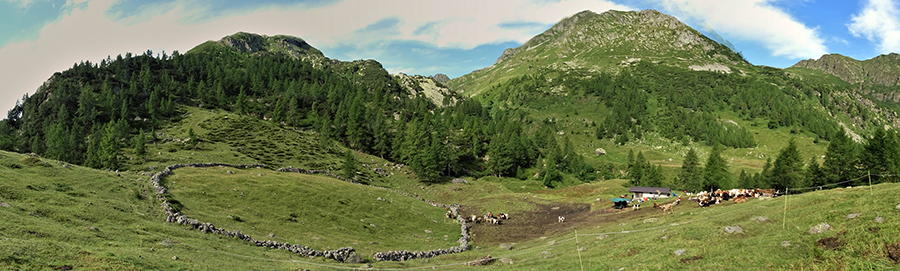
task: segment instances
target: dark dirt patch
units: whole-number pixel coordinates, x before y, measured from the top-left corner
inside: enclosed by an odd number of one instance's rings
[[[879,228],[877,227],[870,227],[868,230],[873,233],[877,233],[879,232]]]
[[[498,245],[502,243],[511,243],[534,239],[545,236],[551,236],[570,231],[574,228],[587,228],[605,224],[617,224],[622,220],[643,219],[653,217],[662,217],[662,211],[657,208],[652,208],[652,203],[644,203],[641,209],[635,210],[630,208],[620,209],[613,208],[611,202],[602,202],[597,204],[597,208],[591,211],[591,203],[556,203],[546,204],[535,202],[535,210],[511,214],[511,219],[502,221],[500,225],[486,223],[472,224],[473,241],[482,245]],[[473,206],[465,206],[460,212],[464,215],[484,215],[471,212],[466,210],[479,210]],[[695,208],[693,204],[682,204],[675,207],[677,213],[688,208]],[[559,215],[565,217],[565,223],[558,222]]]
[[[699,256],[694,256],[689,258],[681,259],[680,262],[684,264],[688,264],[695,261],[702,259],[703,259],[703,256],[701,256],[697,255]]]
[[[817,244],[825,249],[834,250],[840,249],[842,245],[842,242],[836,237],[830,237],[826,238],[823,238],[817,241]]]
[[[60,266],[54,269],[57,270],[72,270],[73,268],[72,266],[68,265],[64,265]]]
[[[900,243],[896,244],[885,244],[885,248],[887,252],[889,258],[895,262],[893,263],[900,263]]]

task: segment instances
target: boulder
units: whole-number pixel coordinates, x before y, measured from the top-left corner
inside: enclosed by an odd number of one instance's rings
[[[344,260],[345,263],[349,263],[354,264],[364,263],[365,261],[360,255],[354,252],[351,252]]]
[[[605,149],[601,148],[598,148],[593,152],[597,155],[606,155],[606,153]]]
[[[852,219],[857,217],[861,214],[859,213],[852,213],[854,214],[850,214],[845,217],[848,219]]]
[[[659,222],[659,219],[657,218],[648,218],[643,220],[643,223],[654,223]]]
[[[780,242],[782,243],[780,245],[783,247],[789,247],[791,244],[789,240],[787,241]]]
[[[810,228],[808,232],[811,234],[816,234],[829,231],[833,229],[828,223],[824,223],[824,222]]]
[[[5,207],[11,207],[11,205],[7,203],[3,202],[0,202],[0,206]]]
[[[681,249],[674,251],[674,253],[676,256],[680,256],[684,254],[687,251],[684,249]]]
[[[741,227],[739,226],[728,226],[724,228],[724,231],[727,233],[743,233],[743,231]]]
[[[883,217],[882,217],[878,216],[880,217],[876,217],[874,221],[878,223],[884,222],[883,221]]]
[[[500,248],[506,250],[510,250],[512,249],[512,245],[508,243],[503,243],[499,245]]]

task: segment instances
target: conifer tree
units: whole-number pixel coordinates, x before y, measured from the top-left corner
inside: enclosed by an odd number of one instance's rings
[[[703,169],[700,165],[698,157],[695,150],[691,147],[686,155],[681,168],[681,171],[678,176],[679,182],[674,184],[675,187],[689,191],[698,191],[702,190],[703,184]]]
[[[704,181],[703,186],[706,191],[713,191],[717,189],[727,189],[731,182],[731,178],[726,161],[721,156],[722,147],[718,145],[713,147],[704,169]]]
[[[832,139],[828,146],[822,166],[822,171],[827,183],[836,183],[851,178],[856,177],[857,172],[856,168],[857,162],[856,144],[843,132],[838,132]]]
[[[816,156],[812,156],[808,162],[805,176],[806,180],[806,184],[816,186],[824,185],[825,183],[819,163]]]
[[[772,184],[774,189],[781,191],[787,191],[784,189],[798,187],[803,185],[803,178],[802,159],[794,139],[793,138],[788,142],[788,146],[782,149],[775,161],[772,170]]]
[[[134,146],[134,152],[137,156],[142,158],[146,153],[145,145],[146,139],[142,127],[139,131],[139,133],[135,139]]]
[[[358,171],[358,162],[353,154],[353,150],[347,149],[344,154],[342,168],[342,172],[345,177],[351,179],[356,176],[356,172]]]
[[[119,165],[118,156],[120,153],[120,149],[118,137],[118,123],[114,121],[111,121],[105,125],[102,136],[98,148],[98,157],[100,166],[107,169],[117,169]]]

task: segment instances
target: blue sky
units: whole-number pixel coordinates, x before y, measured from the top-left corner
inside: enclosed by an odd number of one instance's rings
[[[77,62],[88,60],[93,62],[127,52],[141,53],[149,49],[158,52],[186,51],[198,44],[241,31],[270,35],[284,34],[302,37],[329,57],[342,60],[377,59],[389,72],[430,75],[441,73],[456,77],[493,64],[506,48],[516,47],[564,18],[585,9],[600,13],[610,9],[623,10],[655,9],[671,15],[709,36],[717,34],[734,45],[753,64],[785,68],[803,59],[817,58],[826,53],[838,53],[858,59],[868,59],[881,54],[900,51],[900,0],[529,0],[467,0],[451,1],[391,0],[273,0],[257,1],[235,0],[201,1],[195,0],[0,0],[0,113],[9,110],[24,93],[31,93],[54,72],[65,70]]]

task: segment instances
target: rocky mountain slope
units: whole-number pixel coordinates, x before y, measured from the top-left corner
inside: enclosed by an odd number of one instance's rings
[[[518,48],[506,49],[494,65],[451,80],[448,84],[454,89],[468,95],[476,95],[489,85],[499,83],[515,76],[539,70],[555,70],[563,72],[585,72],[614,71],[620,68],[643,60],[699,70],[711,70],[725,72],[732,72],[733,68],[749,65],[743,58],[726,47],[712,40],[673,17],[654,10],[632,11],[625,12],[612,10],[598,14],[590,11],[583,11],[561,21],[543,33],[536,36]]]
[[[849,83],[856,84],[862,83],[867,85],[876,84],[887,86],[893,86],[900,85],[900,54],[894,53],[885,55],[881,55],[871,59],[861,61],[845,56],[838,54],[830,54],[824,55],[816,60],[810,59],[801,61],[790,68],[806,68],[820,71],[824,73],[834,75]]]

